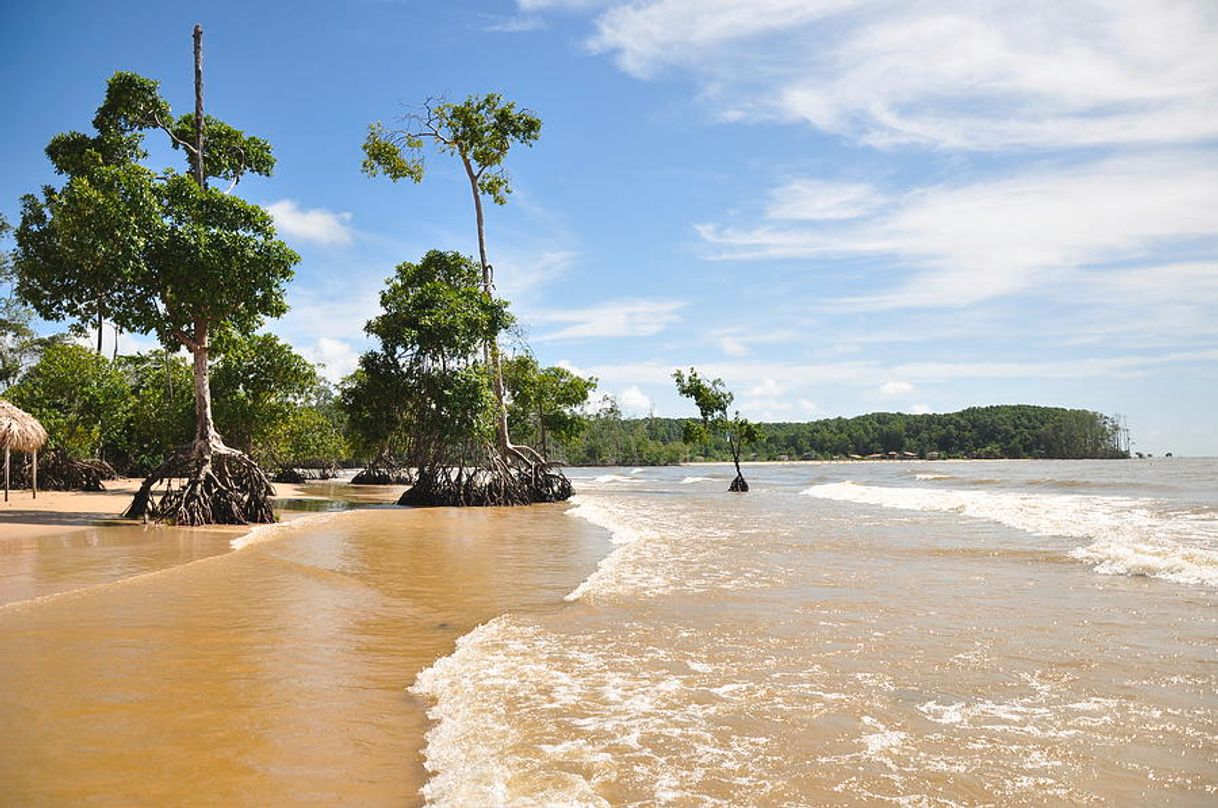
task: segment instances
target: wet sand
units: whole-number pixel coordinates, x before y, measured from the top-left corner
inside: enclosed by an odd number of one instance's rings
[[[558,609],[564,596],[592,571],[608,549],[602,532],[564,514],[565,506],[465,511],[382,508],[313,515],[254,533],[249,545],[227,552],[232,532],[186,531],[193,539],[162,532],[142,544],[130,535],[136,527],[88,527],[58,537],[62,548],[37,538],[35,548],[16,552],[22,568],[13,573],[13,555],[0,556],[0,568],[9,570],[8,603],[0,611],[0,804],[77,805],[301,804],[410,805],[419,802],[426,704],[404,692],[420,671],[451,650],[458,636],[507,611],[526,614]],[[148,569],[95,582],[99,555],[112,557],[108,568]],[[13,581],[20,579],[26,594],[50,591],[53,596],[22,600]]]

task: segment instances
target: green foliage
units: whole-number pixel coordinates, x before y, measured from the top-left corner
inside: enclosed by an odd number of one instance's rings
[[[7,250],[0,249],[0,287],[4,287],[0,299],[0,390],[5,390],[13,384],[29,361],[42,348],[42,343],[36,336],[31,326],[34,314],[33,310],[14,295],[12,289],[15,279],[10,255]],[[0,242],[6,241],[12,230],[6,219],[0,214]]]
[[[424,175],[423,149],[427,141],[432,141],[441,153],[459,155],[480,191],[502,206],[511,192],[510,177],[502,164],[514,143],[530,146],[540,137],[541,121],[530,111],[517,108],[515,102],[505,101],[497,92],[483,95],[471,95],[462,103],[428,103],[421,112],[406,117],[403,128],[389,128],[379,121],[371,124],[363,148],[365,156],[361,169],[370,176],[385,175],[395,182],[406,178],[419,183]]]
[[[71,457],[79,459],[104,457],[103,447],[121,441],[134,402],[122,373],[107,359],[82,346],[71,344],[57,344],[48,347],[37,362],[17,384],[8,390],[7,397],[17,405],[38,418],[47,430],[50,445],[66,450]]]
[[[259,441],[255,448],[255,456],[260,462],[271,466],[296,468],[301,467],[318,467],[336,464],[348,457],[349,448],[340,431],[323,410],[312,406],[297,409],[286,417],[276,421]]]
[[[996,457],[1015,458],[1120,458],[1128,456],[1118,419],[1086,410],[1020,405],[997,405],[944,414],[875,413],[851,418],[832,418],[803,423],[768,423],[761,436],[744,442],[752,449],[745,457],[760,460],[799,459],[824,459],[906,452],[919,457],[968,458]],[[597,465],[642,465],[694,459],[731,460],[730,448],[721,443],[684,440],[689,420],[662,418],[623,420],[617,416],[594,415],[584,436],[564,443],[564,450],[570,463]],[[642,451],[651,439],[677,458],[655,460],[656,450]]]
[[[193,372],[190,365],[182,356],[161,350],[118,358],[118,366],[133,397],[129,421],[117,443],[113,464],[132,474],[144,475],[155,468],[170,449],[190,441],[195,431]]]
[[[344,386],[343,399],[348,406],[349,424],[358,446],[379,452],[392,444],[407,448],[413,466],[457,465],[493,436],[495,402],[482,361],[481,348],[512,322],[504,301],[489,299],[481,288],[478,264],[459,253],[432,250],[417,263],[400,263],[381,295],[382,314],[369,321],[365,330],[379,342],[379,349],[363,354],[359,368]]]
[[[701,416],[701,422],[686,422],[683,431],[683,438],[687,444],[710,445],[720,436],[726,439],[733,460],[738,466],[744,447],[762,439],[763,433],[759,426],[742,418],[738,411],[729,419],[728,410],[734,400],[734,395],[727,390],[722,379],[706,380],[691,367],[688,374],[676,369],[673,375],[678,392],[682,396],[693,400]]]
[[[529,442],[536,442],[543,456],[549,457],[551,437],[561,443],[571,440],[585,428],[588,420],[582,411],[597,383],[595,378],[579,376],[562,367],[540,367],[535,358],[528,354],[520,354],[505,361],[503,366],[505,382],[510,400],[508,414],[512,433]]]
[[[227,334],[215,344],[221,356],[212,372],[211,380],[217,425],[230,445],[247,452],[253,451],[256,445],[267,442],[276,431],[298,414],[320,383],[315,366],[276,337],[269,334],[242,336]]]
[[[121,71],[110,78],[104,100],[93,119],[94,135],[72,132],[54,137],[46,151],[57,171],[66,176],[63,187],[24,197],[16,260],[19,294],[45,319],[91,322],[104,316],[127,332],[156,333],[166,348],[206,349],[210,335],[224,330],[250,334],[264,319],[285,313],[284,288],[299,257],[276,237],[270,214],[254,204],[198,184],[188,175],[169,170],[155,173],[140,163],[148,157],[142,142],[147,130],[159,129],[174,147],[184,151],[193,170],[199,157],[184,135],[193,132],[193,114],[174,119],[154,80]],[[274,163],[268,143],[214,119],[206,118],[206,175],[234,183],[247,171],[269,175]]]

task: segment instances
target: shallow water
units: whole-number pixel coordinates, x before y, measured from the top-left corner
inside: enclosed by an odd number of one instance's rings
[[[724,467],[584,472],[574,514],[611,530],[618,547],[569,597],[570,608],[545,615],[504,615],[461,639],[458,650],[423,673],[413,691],[433,699],[426,794],[437,805],[824,805],[892,802],[905,805],[1212,804],[1218,797],[1218,590],[1214,588],[1216,466],[1212,461],[1173,465],[1118,463],[903,463],[760,466],[748,470],[753,492],[741,497],[723,493],[732,477]]]
[[[415,801],[423,776],[419,751],[425,726],[424,705],[403,690],[421,669],[452,648],[456,637],[506,610],[523,615],[560,607],[562,596],[587,575],[607,550],[602,532],[561,516],[562,505],[476,511],[384,509],[321,515],[259,531],[241,551],[0,608],[0,804],[182,805],[187,804],[278,805],[313,802],[318,804],[405,805]],[[92,546],[77,545],[81,568],[89,567]]]
[[[1047,804],[1212,805],[1218,797],[1218,462],[1172,461],[765,464],[746,469],[753,492],[729,496],[726,466],[572,471],[579,494],[571,506],[481,510],[375,508],[309,515],[238,539],[235,550],[144,575],[141,557],[190,559],[182,547],[78,541],[27,548],[11,576],[35,595],[71,580],[74,591],[0,606],[0,804],[145,804],[574,805],[1042,805]]]

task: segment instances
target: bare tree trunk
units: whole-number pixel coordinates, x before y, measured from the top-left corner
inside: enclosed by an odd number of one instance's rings
[[[102,295],[99,291],[97,302],[97,347],[96,351],[99,356],[102,354],[103,346],[103,330],[104,324]]]
[[[507,418],[507,410],[499,349],[497,339],[493,338],[484,345],[484,355],[491,377],[493,390],[498,401],[497,432],[501,451],[507,452],[511,444]],[[476,174],[468,158],[462,154],[463,161],[471,187],[475,207],[479,254],[483,277],[483,287],[488,298],[493,298],[493,280],[492,269],[488,259],[485,237],[484,214]]]
[[[728,439],[730,452],[731,451],[736,472],[736,476],[731,484],[729,488],[729,492],[734,492],[741,493],[749,491],[749,487],[743,476],[740,464],[740,458],[743,444],[734,439],[730,433]]]

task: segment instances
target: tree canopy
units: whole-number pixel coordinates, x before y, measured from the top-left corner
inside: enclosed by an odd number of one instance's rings
[[[194,444],[177,450],[145,482],[127,514],[148,515],[155,484],[182,475],[187,485],[152,506],[152,516],[185,523],[269,521],[269,482],[249,457],[224,445],[213,420],[209,361],[212,339],[225,334],[250,334],[266,319],[286,312],[284,290],[299,257],[277,238],[270,213],[230,193],[246,172],[269,175],[274,164],[268,143],[204,114],[202,88],[202,30],[195,26],[195,111],[174,117],[155,80],[127,72],[114,73],[94,117],[92,133],[68,132],[53,137],[45,152],[65,183],[23,197],[16,262],[19,294],[45,319],[87,321],[108,319],[126,332],[155,333],[167,349],[186,348],[193,356],[196,427]],[[144,137],[155,129],[186,157],[186,173],[148,168]],[[208,187],[212,178],[229,183],[225,191]]]

